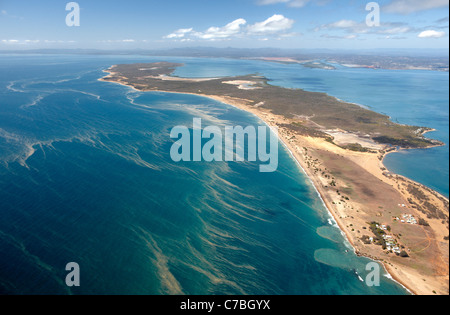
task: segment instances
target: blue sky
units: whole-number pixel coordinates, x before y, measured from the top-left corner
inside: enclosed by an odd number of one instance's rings
[[[386,0],[374,1],[380,6],[380,25],[369,27],[366,22],[366,16],[370,13],[365,6],[372,1],[352,0],[148,0],[130,0],[126,1],[108,0],[78,0],[80,11],[80,26],[66,26],[66,15],[71,12],[66,10],[67,0],[0,0],[0,49],[75,48],[118,49],[150,49],[197,46],[254,48],[263,47],[297,48],[362,49],[391,48],[434,48],[449,49],[449,0]]]

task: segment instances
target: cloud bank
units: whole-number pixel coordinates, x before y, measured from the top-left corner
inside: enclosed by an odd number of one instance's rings
[[[292,34],[287,33],[294,25],[295,21],[282,15],[276,14],[263,21],[249,25],[245,19],[241,18],[235,20],[222,27],[213,26],[202,32],[196,31],[193,28],[179,29],[164,37],[165,39],[169,39],[182,41],[201,40],[217,41],[218,40],[229,40],[234,38],[257,37],[278,37],[286,37]],[[269,1],[278,1],[276,0],[266,0]]]

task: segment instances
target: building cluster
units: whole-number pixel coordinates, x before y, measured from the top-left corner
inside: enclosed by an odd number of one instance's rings
[[[408,224],[417,225],[418,223],[417,219],[412,215],[410,214],[404,214],[400,217],[395,217],[394,220],[399,222]]]
[[[385,240],[386,246],[386,250],[390,252],[391,251],[396,254],[400,254],[401,252],[401,250],[393,236],[389,235],[383,235],[383,239]]]
[[[389,228],[385,225],[378,225],[377,223],[376,227],[379,229],[384,230],[382,231],[387,231],[388,229]]]
[[[377,245],[383,245],[383,249],[389,253],[393,253],[403,257],[402,254],[405,249],[405,247],[399,243],[399,241],[391,234],[391,230],[390,226],[385,225],[374,222],[371,225],[371,230],[375,233],[376,237],[367,237],[362,240],[369,244],[373,244],[375,241]],[[408,215],[401,216],[403,217],[405,223],[413,224],[415,220],[412,216]],[[383,241],[381,243],[380,240],[382,237]],[[399,218],[393,218],[395,219],[402,220]]]

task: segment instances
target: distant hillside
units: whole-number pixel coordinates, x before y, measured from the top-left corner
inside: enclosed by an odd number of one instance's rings
[[[0,53],[15,54],[72,54],[95,55],[132,55],[157,56],[190,57],[251,59],[256,58],[289,58],[301,61],[323,60],[348,65],[354,67],[362,67],[378,69],[405,69],[409,70],[413,69],[443,71],[449,71],[449,58],[448,51],[444,50],[408,50],[404,49],[390,50],[363,50],[353,51],[343,50],[309,49],[247,48],[188,47],[186,48],[177,48],[153,50],[136,49],[132,50],[109,50],[87,49],[78,49],[68,50],[64,49],[0,51]]]

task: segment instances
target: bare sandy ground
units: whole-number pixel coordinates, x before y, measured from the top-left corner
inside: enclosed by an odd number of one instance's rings
[[[372,140],[368,136],[358,135],[338,130],[326,130],[325,132],[333,137],[335,143],[341,146],[358,143],[362,145],[363,147],[376,150],[381,150],[385,147],[379,144]]]
[[[232,80],[234,81],[224,81],[221,83],[225,84],[236,85],[239,89],[246,90],[260,89],[263,87],[258,87],[254,86],[256,83],[252,81]]]
[[[146,78],[157,79],[164,81],[172,81],[191,82],[202,82],[209,81],[217,79],[218,78],[186,78],[176,77],[164,75],[159,75],[161,76],[147,76],[142,78]]]

